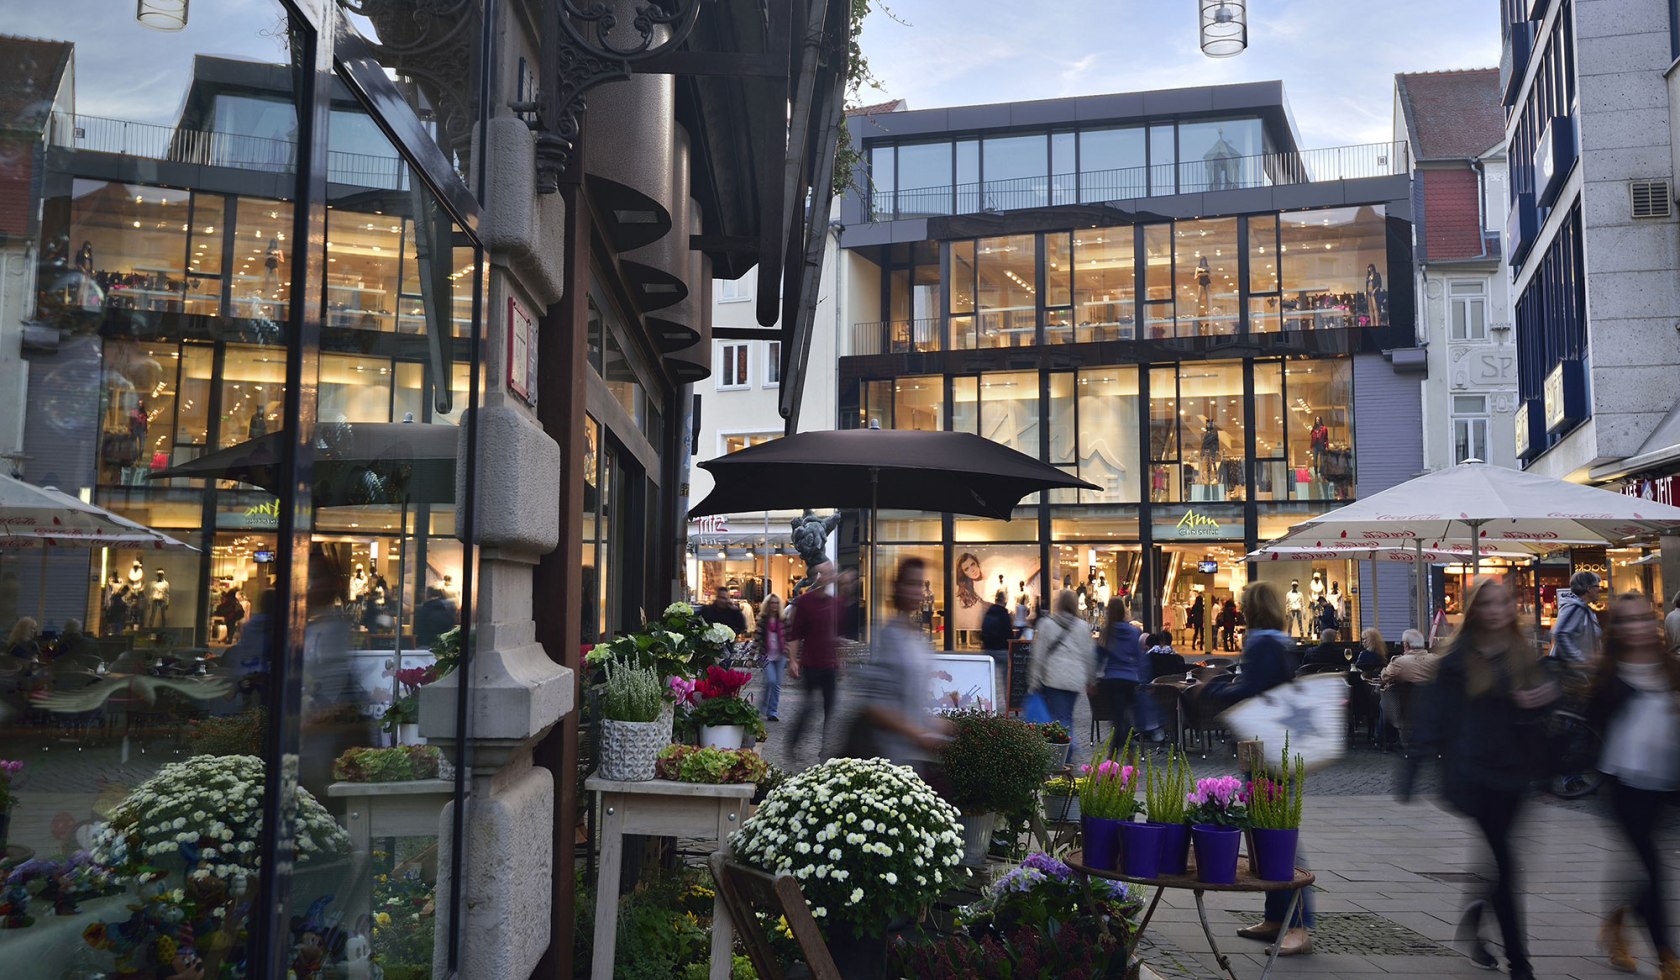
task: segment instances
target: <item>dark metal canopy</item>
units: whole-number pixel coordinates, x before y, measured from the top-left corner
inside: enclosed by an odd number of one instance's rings
[[[934,431],[860,429],[799,433],[700,463],[716,479],[713,491],[690,512],[690,517],[793,508],[885,508],[945,512],[1008,520],[1020,500],[1031,493],[1056,488],[1101,489],[1062,470],[975,434]]]

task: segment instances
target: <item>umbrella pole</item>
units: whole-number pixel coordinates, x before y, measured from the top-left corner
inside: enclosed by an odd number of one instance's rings
[[[1429,631],[1427,593],[1427,572],[1423,559],[1423,543],[1421,538],[1414,538],[1415,558],[1414,566],[1415,578],[1417,629],[1427,637]]]
[[[1380,629],[1380,594],[1378,582],[1380,570],[1380,564],[1373,556],[1369,563],[1372,576],[1371,590],[1372,602],[1372,609],[1371,620],[1367,627]]]
[[[1531,555],[1531,581],[1533,594],[1535,631],[1534,635],[1537,650],[1541,655],[1545,653],[1542,640],[1542,615],[1541,592],[1538,574],[1538,568],[1540,561],[1540,555]]]
[[[1472,578],[1479,576],[1480,549],[1479,535],[1481,527],[1484,522],[1479,520],[1473,520],[1465,522],[1471,528],[1472,568]]]
[[[40,549],[41,554],[40,561],[40,573],[37,586],[38,592],[37,629],[45,629],[45,598],[47,583],[48,561],[48,548],[44,543]]]

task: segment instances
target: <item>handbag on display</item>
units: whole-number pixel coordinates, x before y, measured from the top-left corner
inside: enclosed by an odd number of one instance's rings
[[[1346,704],[1348,697],[1347,681],[1340,672],[1298,678],[1233,706],[1222,713],[1222,722],[1237,740],[1260,740],[1264,746],[1262,758],[1268,771],[1279,765],[1286,735],[1291,757],[1300,756],[1307,770],[1312,771],[1340,760],[1345,752],[1347,736]]]

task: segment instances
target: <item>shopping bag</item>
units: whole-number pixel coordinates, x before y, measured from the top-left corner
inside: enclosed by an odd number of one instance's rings
[[[1034,691],[1029,693],[1024,700],[1022,710],[1022,719],[1031,724],[1047,724],[1054,720],[1048,708],[1047,702],[1039,692]]]
[[[1238,740],[1257,740],[1263,743],[1263,762],[1268,771],[1276,768],[1281,760],[1285,736],[1288,740],[1290,757],[1300,756],[1308,772],[1340,760],[1344,753],[1347,739],[1346,716],[1348,692],[1347,681],[1341,673],[1306,676],[1276,687],[1227,709],[1221,716],[1225,726]]]

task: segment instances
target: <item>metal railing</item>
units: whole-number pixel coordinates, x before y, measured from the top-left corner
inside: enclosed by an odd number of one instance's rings
[[[919,351],[934,351],[942,348],[939,318],[857,322],[851,325],[850,347],[846,354],[850,356]]]
[[[296,144],[291,141],[222,132],[183,129],[154,124],[60,112],[52,115],[48,135],[50,145],[83,151],[115,154],[141,159],[282,174],[296,172]],[[371,188],[404,189],[407,185],[406,167],[394,152],[390,157],[338,151],[328,151],[328,179],[333,182]]]
[[[1409,146],[1403,142],[1389,142],[1238,157],[1211,161],[1204,160],[951,185],[873,192],[871,220],[1015,210],[1079,203],[1095,203],[1188,193],[1197,193],[1406,174],[1409,170]]]

